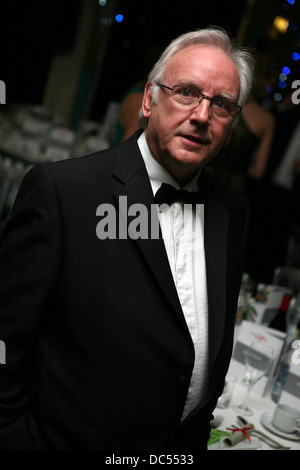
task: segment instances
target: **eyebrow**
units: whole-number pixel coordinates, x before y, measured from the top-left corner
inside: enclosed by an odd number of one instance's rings
[[[214,98],[227,100],[232,102],[235,103],[237,102],[238,98],[233,97],[233,96],[226,93],[221,93],[223,94],[217,94],[212,97]],[[179,85],[188,87],[193,88],[199,91],[199,87],[195,82],[182,79],[179,83]]]

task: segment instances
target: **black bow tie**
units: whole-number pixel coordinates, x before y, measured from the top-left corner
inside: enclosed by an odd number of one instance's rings
[[[155,203],[159,205],[164,204],[164,203],[170,205],[176,201],[181,201],[190,204],[203,204],[208,198],[208,194],[203,193],[199,191],[194,192],[190,192],[186,190],[182,189],[177,190],[174,186],[164,183],[163,182],[161,186],[156,193],[154,199]]]

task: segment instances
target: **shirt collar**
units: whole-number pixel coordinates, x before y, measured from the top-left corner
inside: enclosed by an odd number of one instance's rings
[[[138,145],[144,161],[148,174],[154,195],[160,187],[163,182],[173,185],[176,189],[180,189],[180,185],[176,181],[160,164],[154,157],[151,152],[147,143],[145,133],[144,131],[138,139]],[[197,182],[200,174],[201,168],[193,178],[193,179],[186,184],[182,188],[192,192],[199,190]]]

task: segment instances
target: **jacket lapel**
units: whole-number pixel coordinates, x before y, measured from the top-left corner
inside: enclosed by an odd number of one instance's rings
[[[177,293],[167,256],[164,244],[159,227],[159,222],[151,186],[144,162],[136,142],[137,137],[133,136],[127,143],[120,147],[117,151],[113,175],[123,182],[123,185],[113,194],[119,207],[119,211],[134,207],[144,209],[146,214],[148,229],[148,237],[134,240],[149,266],[160,288],[183,323],[187,330],[187,327]],[[130,224],[131,220],[128,214],[121,214],[125,222],[127,233],[131,234],[130,229]],[[121,206],[120,197],[125,197],[123,208]],[[154,228],[155,238],[151,237],[151,227]],[[127,154],[125,159],[124,150]]]
[[[212,369],[218,354],[222,341],[224,327],[225,323],[226,305],[226,280],[227,258],[228,218],[228,211],[220,201],[219,186],[215,185],[215,181],[206,172],[202,171],[198,181],[199,189],[210,194],[209,200],[206,202],[204,212],[204,236],[206,263],[207,283],[209,318],[209,349],[210,371]]]
[[[219,204],[217,200],[211,199],[205,208],[205,246],[207,279],[208,302],[209,310],[209,350],[210,366],[212,370],[221,345],[225,321],[226,303],[226,269],[227,251],[226,247],[227,241],[227,233],[228,215],[224,207]]]

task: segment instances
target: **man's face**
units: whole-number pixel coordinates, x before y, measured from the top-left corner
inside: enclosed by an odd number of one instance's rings
[[[178,180],[188,179],[202,166],[206,163],[225,145],[229,142],[232,131],[232,117],[217,117],[212,114],[211,102],[204,98],[199,105],[192,109],[182,106],[174,99],[174,95],[168,90],[160,87],[157,105],[152,102],[150,83],[146,86],[142,108],[143,114],[148,120],[146,132],[147,141],[152,153],[162,166]],[[190,83],[205,95],[211,97],[226,98],[230,101],[237,102],[239,91],[239,78],[235,66],[223,51],[216,47],[203,45],[192,45],[176,53],[166,67],[162,83],[170,87]]]

